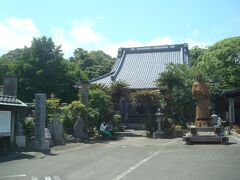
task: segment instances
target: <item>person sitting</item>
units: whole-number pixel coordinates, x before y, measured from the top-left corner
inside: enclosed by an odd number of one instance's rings
[[[215,114],[215,111],[213,111],[211,117],[211,125],[215,127],[220,127],[226,122],[224,121],[220,118],[221,117]]]
[[[113,125],[111,121],[110,120],[107,124],[107,127],[106,128],[109,133],[113,136]]]
[[[218,124],[218,118],[219,118],[217,114],[215,114],[215,111],[212,111],[211,120],[211,125],[213,126],[217,126]]]
[[[102,122],[100,126],[100,133],[101,133],[103,137],[111,138],[112,140],[113,137],[111,133],[107,130],[107,126],[105,122]]]
[[[219,116],[218,115],[218,119],[217,123],[218,127],[224,126],[226,122],[227,121],[223,121],[223,119]]]

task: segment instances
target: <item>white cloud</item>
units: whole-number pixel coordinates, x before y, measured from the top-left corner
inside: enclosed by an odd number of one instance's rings
[[[210,45],[206,42],[201,42],[191,39],[187,39],[186,43],[187,42],[189,46],[189,48],[195,47],[193,46],[197,46],[201,48],[205,48]]]
[[[168,36],[164,36],[166,37],[156,38],[154,39],[149,42],[146,43],[146,45],[167,45],[172,44],[175,42]]]
[[[23,48],[24,46],[28,46],[31,44],[32,38],[40,35],[39,31],[30,18],[20,19],[21,18],[9,17],[2,20],[0,20],[0,50],[1,48],[0,54],[5,53],[9,51],[10,50],[17,48]]]
[[[61,47],[66,57],[70,57],[75,49],[77,48],[77,45],[74,44],[68,41],[65,34],[64,30],[59,28],[53,28],[51,31],[53,35],[53,41],[54,41],[56,45],[61,45]]]
[[[78,48],[82,48],[88,50],[102,50],[113,57],[117,57],[118,48],[123,47],[130,47],[149,46],[160,45],[173,44],[174,42],[172,38],[168,36],[154,38],[154,39],[146,41],[138,41],[133,39],[129,39],[125,41],[113,42],[107,37],[105,35],[98,32],[94,29],[95,22],[91,20],[86,20],[81,22],[76,20],[73,21],[69,30],[65,30],[61,28],[53,28],[51,31],[51,35],[56,45],[61,45],[66,58],[72,56],[74,50]],[[0,55],[16,48],[22,48],[25,46],[30,46],[33,37],[41,36],[41,34],[33,22],[30,18],[22,19],[11,17],[0,20]],[[196,41],[192,37],[185,40],[189,45],[190,48],[194,46],[204,47],[208,46],[208,43]],[[199,31],[194,31],[195,35],[199,34]]]
[[[76,20],[73,21],[72,20],[72,25],[69,31],[65,32],[63,29],[59,28],[54,28],[51,30],[54,42],[58,45],[61,45],[65,55],[65,57],[68,57],[72,56],[74,50],[78,48],[82,48],[88,50],[95,50],[107,43],[109,41],[101,34],[96,32],[93,28],[94,21],[88,20],[81,22],[80,22]]]
[[[92,26],[90,26],[86,24],[84,25],[85,24],[81,25],[73,27],[73,28],[70,33],[70,36],[76,40],[78,42],[76,43],[83,44],[97,44],[100,40],[101,42],[101,35],[95,32],[91,27]]]
[[[147,42],[139,42],[131,39],[123,42],[113,43],[112,43],[106,47],[102,48],[101,49],[105,52],[113,57],[115,57],[117,56],[118,48],[123,47],[127,48],[128,47],[132,47],[147,46],[162,45],[173,44],[173,40],[168,36],[165,37],[157,38],[156,38]]]
[[[94,29],[95,22],[89,19],[86,20],[81,22],[77,20],[72,21],[72,25],[70,30],[66,33],[63,29],[57,28],[52,29],[53,37],[54,42],[56,42],[56,44],[61,45],[65,55],[65,57],[70,57],[75,49],[78,48],[82,48],[88,50],[102,50],[113,57],[117,57],[118,48],[123,47],[131,47],[144,46],[161,45],[172,44],[173,40],[168,36],[156,38],[146,42],[142,42],[131,39],[125,41],[119,42],[112,42],[109,38],[102,34],[98,32]]]

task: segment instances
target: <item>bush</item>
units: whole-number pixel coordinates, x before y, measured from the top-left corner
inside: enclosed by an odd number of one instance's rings
[[[92,108],[88,108],[88,122],[89,130],[90,134],[94,134],[94,128],[99,126],[99,114],[100,116],[99,112]]]
[[[47,116],[47,120],[50,121],[54,119],[58,118],[60,111],[60,99],[56,98],[49,98],[51,99],[47,99],[46,106]]]
[[[106,121],[111,118],[110,117],[113,111],[113,105],[111,101],[111,96],[107,94],[107,93],[100,89],[93,89],[95,90],[90,90],[89,95],[89,106],[93,109],[99,113],[99,120],[98,124],[103,121]]]
[[[34,125],[35,127],[34,118],[30,116],[27,116],[27,117],[23,119],[23,127],[24,127],[27,139],[27,141],[29,140],[32,135],[33,137]]]
[[[69,134],[73,134],[73,127],[78,118],[78,116],[81,116],[83,119],[86,118],[87,113],[87,109],[85,105],[82,104],[78,101],[74,101],[69,105],[61,108],[61,118],[65,132]]]
[[[121,121],[121,115],[117,114],[116,113],[113,117],[113,122],[112,120],[113,123],[114,131],[121,131],[122,130]]]

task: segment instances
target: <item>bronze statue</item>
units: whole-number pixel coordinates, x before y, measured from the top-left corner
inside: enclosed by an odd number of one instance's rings
[[[202,77],[202,74],[198,74],[196,78],[196,80],[193,84],[192,89],[192,95],[196,102],[196,112],[195,123],[196,127],[207,127],[209,123],[210,115],[208,109],[210,95],[208,87]]]

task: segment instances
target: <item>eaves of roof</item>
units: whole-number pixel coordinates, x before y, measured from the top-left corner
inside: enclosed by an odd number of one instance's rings
[[[12,96],[1,95],[0,98],[0,105],[7,106],[23,107],[27,107],[27,105],[18,99],[16,97]]]

